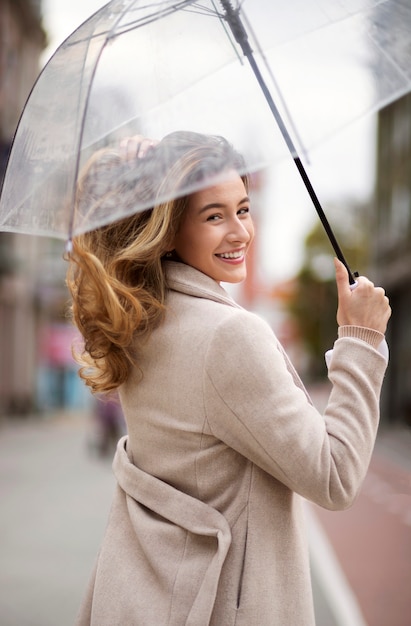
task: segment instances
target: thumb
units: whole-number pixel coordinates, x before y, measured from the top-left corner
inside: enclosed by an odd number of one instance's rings
[[[349,285],[349,279],[348,272],[344,264],[338,259],[334,257],[334,262],[336,274],[336,280],[339,297],[346,295],[350,295],[351,291]]]

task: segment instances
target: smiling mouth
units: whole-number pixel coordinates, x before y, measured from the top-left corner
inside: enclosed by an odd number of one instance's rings
[[[245,250],[241,250],[239,251],[222,253],[220,254],[216,254],[217,257],[225,259],[241,259],[244,255]]]

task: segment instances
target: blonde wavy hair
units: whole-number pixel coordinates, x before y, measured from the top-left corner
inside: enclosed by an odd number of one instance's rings
[[[196,189],[206,177],[234,167],[239,172],[247,189],[248,181],[242,158],[224,138],[180,131],[167,136],[142,158],[127,163],[120,150],[109,148],[100,150],[93,155],[84,168],[79,178],[75,209],[76,219],[86,221],[108,211],[115,215],[118,208],[125,217],[74,237],[72,251],[68,257],[67,285],[72,298],[71,315],[84,340],[82,350],[74,350],[74,356],[81,366],[79,374],[93,392],[110,392],[127,380],[131,367],[138,366],[138,354],[140,345],[161,322],[164,314],[167,287],[164,266],[187,206],[189,194],[179,196],[179,190]],[[137,213],[133,212],[136,202],[145,198],[157,198],[149,208]],[[160,201],[171,194],[178,196],[171,200]]]

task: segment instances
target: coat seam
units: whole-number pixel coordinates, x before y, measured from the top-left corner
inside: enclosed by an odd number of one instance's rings
[[[249,428],[246,422],[244,422],[234,410],[229,406],[225,400],[217,390],[213,381],[207,372],[205,374],[210,382],[217,396],[224,405],[230,412],[234,417],[247,431],[250,436],[264,453],[267,455],[271,462],[275,464],[275,465],[284,476],[289,479],[289,478],[284,470],[275,460],[269,452],[253,434]],[[212,425],[209,420],[207,414],[206,415],[207,422],[213,435],[214,436],[221,441],[224,441],[219,437],[217,436],[213,429]],[[247,457],[246,457],[252,464],[256,463]],[[274,474],[270,474],[275,478],[277,477]]]
[[[238,589],[237,598],[237,612],[241,605],[245,569],[248,546],[249,515],[250,505],[251,490],[251,486],[253,479],[254,468],[254,464],[251,464],[251,468],[250,472],[248,490],[245,507],[241,510],[243,511],[247,508],[246,523],[246,528],[245,543],[243,553],[243,557]],[[237,620],[237,614],[236,616],[236,622]]]
[[[171,595],[170,609],[169,612],[168,625],[172,624],[171,620],[173,611],[174,602],[176,598],[175,590],[179,573],[183,562],[187,547],[188,537],[189,532],[186,529],[185,533],[185,537],[184,546],[177,570],[174,579]]]

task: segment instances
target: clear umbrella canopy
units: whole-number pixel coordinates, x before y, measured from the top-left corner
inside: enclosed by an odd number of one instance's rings
[[[24,109],[13,145],[3,187],[0,208],[1,230],[66,238],[152,206],[156,202],[193,189],[186,188],[154,190],[125,203],[109,202],[86,216],[73,210],[79,173],[92,154],[105,145],[117,146],[123,137],[139,134],[158,140],[178,129],[223,136],[243,154],[247,171],[259,170],[291,151],[293,158],[308,154],[331,135],[367,112],[375,111],[411,90],[411,5],[395,0],[296,0],[286,3],[281,0],[246,0],[236,3],[183,0],[113,0],[92,16],[61,45],[42,72]],[[274,101],[290,139],[288,146],[253,71],[225,18],[227,5],[240,17],[263,81]],[[118,169],[104,172],[106,187],[108,177],[121,175]],[[152,156],[152,167],[165,168]],[[207,175],[195,185],[209,184]],[[127,179],[133,176],[133,168],[127,167]],[[141,170],[135,167],[135,176],[141,176]]]

